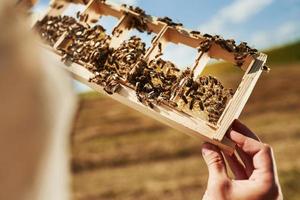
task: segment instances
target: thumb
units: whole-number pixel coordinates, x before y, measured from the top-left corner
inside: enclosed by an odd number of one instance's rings
[[[206,164],[208,168],[209,173],[208,184],[214,184],[218,182],[227,178],[227,174],[226,167],[223,156],[222,155],[218,147],[212,144],[208,143],[204,143],[202,146],[202,154]]]

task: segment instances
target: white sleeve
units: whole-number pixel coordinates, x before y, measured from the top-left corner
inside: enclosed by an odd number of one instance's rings
[[[71,81],[67,74],[56,63],[52,61],[51,56],[43,54],[41,50],[36,48],[30,34],[26,32],[24,22],[20,21],[20,18],[16,18],[16,12],[10,7],[9,0],[0,0],[0,27],[2,27],[0,38],[0,187],[0,199],[19,200],[65,200],[69,199],[69,191],[70,187],[69,182],[69,136],[72,126],[73,117],[76,111],[76,99],[71,85]]]

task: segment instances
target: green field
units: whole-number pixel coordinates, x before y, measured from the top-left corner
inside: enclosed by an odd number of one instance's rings
[[[108,98],[94,93],[81,95],[81,104],[72,136],[72,160],[74,200],[119,199],[125,200],[136,199],[148,200],[153,199],[170,199],[174,200],[189,199],[201,199],[205,187],[207,176],[207,169],[201,157],[200,142],[143,115]],[[271,72],[263,74],[243,112],[240,119],[259,135],[264,142],[271,144],[274,149],[281,182],[285,198],[289,200],[300,200],[300,158],[297,153],[300,149],[300,57],[300,43],[298,43],[267,51]],[[239,73],[227,72],[221,79],[227,87],[234,87],[241,77]]]

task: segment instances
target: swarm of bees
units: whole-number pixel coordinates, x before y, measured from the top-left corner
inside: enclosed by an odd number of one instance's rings
[[[218,45],[222,48],[229,52],[234,53],[236,64],[238,66],[242,66],[246,57],[249,55],[255,58],[259,55],[257,49],[252,48],[248,46],[246,42],[241,42],[238,46],[233,39],[224,40],[221,36],[217,35],[213,36],[208,34],[203,34],[204,39],[199,45],[199,51],[205,52],[209,51],[209,50],[213,44],[217,44]]]
[[[106,65],[108,65],[110,69],[114,69],[121,78],[126,79],[126,77],[131,70],[138,61],[144,56],[146,52],[145,43],[143,43],[141,39],[135,36],[133,36],[128,40],[123,42],[118,48],[114,50],[108,58]]]
[[[169,61],[166,61],[162,59],[155,59],[150,61],[148,65],[144,59],[140,59],[139,61],[130,72],[127,77],[127,81],[131,84],[135,86],[137,95],[139,100],[143,103],[145,103],[151,107],[153,107],[152,102],[159,104],[163,102],[166,102],[172,106],[177,106],[176,102],[171,102],[172,89],[177,81],[179,81],[179,77],[180,69],[176,68],[174,64]]]
[[[105,30],[101,25],[97,25],[91,28],[87,28],[81,25],[79,29],[73,29],[66,37],[68,44],[62,48],[58,48],[58,50],[61,50],[63,54],[63,60],[66,59],[73,61],[71,62],[76,62],[80,61],[96,68],[95,70],[102,67],[105,63],[110,51],[109,45],[110,37],[105,34]]]
[[[182,87],[178,87],[175,91],[175,96],[176,102],[178,102],[178,106],[183,110],[190,110],[196,113],[196,115],[201,115],[201,112],[204,112],[208,121],[214,124],[216,124],[229,100],[233,97],[233,90],[224,88],[220,81],[214,77],[210,76],[201,76],[194,80],[193,78],[193,74],[189,68],[183,74],[184,77],[182,83]]]
[[[232,97],[233,93],[231,89],[225,89],[217,79],[211,76],[202,76],[194,78],[191,70],[187,69],[183,71],[179,70],[174,64],[161,58],[162,52],[161,44],[158,44],[159,51],[152,61],[145,58],[146,50],[146,45],[141,39],[136,36],[131,37],[122,43],[119,47],[114,49],[110,47],[111,37],[105,33],[105,29],[99,25],[91,27],[87,24],[79,23],[75,18],[64,16],[60,16],[54,17],[46,16],[43,20],[39,21],[35,27],[44,41],[50,45],[53,46],[64,33],[67,32],[64,41],[68,41],[63,45],[58,47],[64,62],[68,61],[78,63],[84,66],[95,75],[90,81],[102,86],[104,91],[109,94],[113,94],[120,91],[121,87],[128,87],[134,89],[138,100],[151,108],[162,104],[167,105],[177,110],[199,116],[213,124],[217,123],[228,102]],[[205,34],[205,39],[200,45],[199,50],[207,52],[214,42],[231,52],[235,52],[238,60],[246,52],[254,55],[256,51],[252,50],[244,42],[237,46],[234,41],[228,40],[224,41],[218,36],[212,36]],[[141,18],[135,16],[131,25],[141,31],[148,31],[146,22],[148,16],[142,9],[130,7],[128,8],[139,14]],[[176,28],[182,24],[175,23],[168,17],[158,19]],[[77,14],[82,22],[88,21],[88,17]],[[200,35],[198,31],[194,31],[189,34]]]
[[[71,31],[74,27],[75,29],[82,25],[77,22],[75,18],[67,16],[47,16],[42,19],[42,20],[37,22],[35,26],[35,28],[40,34],[41,38],[45,41],[50,45],[53,46],[57,41],[66,31]]]
[[[123,11],[126,15],[130,15],[130,19],[127,25],[128,30],[129,29],[134,28],[138,30],[138,31],[143,33],[144,32],[148,32],[146,33],[151,34],[151,30],[149,30],[147,23],[150,19],[151,21],[151,16],[146,14],[146,12],[142,9],[138,7],[129,6],[128,9],[133,12],[139,15],[136,15],[138,16],[130,14],[129,12],[125,10]],[[122,7],[127,8],[127,5],[125,4],[123,4]]]

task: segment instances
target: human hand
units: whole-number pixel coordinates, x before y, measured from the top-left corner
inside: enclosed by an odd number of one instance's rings
[[[278,179],[276,166],[272,150],[270,146],[259,141],[258,137],[240,122],[237,120],[233,123],[232,130],[228,134],[229,138],[237,144],[236,150],[237,154],[229,155],[221,152],[218,147],[209,143],[204,143],[202,147],[202,152],[205,162],[208,167],[209,175],[207,188],[202,200],[279,200],[283,199]],[[225,158],[235,178],[231,179],[228,175],[224,158]]]

